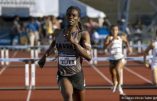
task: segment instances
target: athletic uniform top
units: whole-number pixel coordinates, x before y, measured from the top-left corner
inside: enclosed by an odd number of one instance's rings
[[[67,40],[66,36],[64,36],[64,31],[61,31],[61,32],[57,34],[55,38],[56,38],[56,47],[58,51],[58,73],[63,76],[71,76],[81,71],[82,58],[80,56],[78,52],[77,54],[77,52],[73,45]],[[79,43],[81,40],[81,32],[75,32],[77,33],[72,33],[72,35],[77,36],[78,36],[77,39]]]
[[[151,66],[152,68],[157,67],[157,41],[154,41],[153,44],[154,44],[154,48],[152,50],[152,54],[153,56]]]
[[[122,52],[122,40],[120,36],[118,36],[118,38],[113,40],[113,37],[110,38],[110,39],[112,42],[109,48],[110,56],[110,60],[116,60],[124,58],[124,56]]]

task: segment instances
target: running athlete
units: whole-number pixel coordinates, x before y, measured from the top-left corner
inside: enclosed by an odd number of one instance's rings
[[[153,83],[157,86],[157,29],[156,32],[156,39],[152,41],[151,42],[144,52],[144,62],[145,66],[149,68],[149,66],[152,70]],[[152,54],[153,58],[148,62],[146,58],[146,57],[148,54],[150,50],[152,50]]]
[[[110,66],[109,70],[110,69],[111,76],[113,83],[113,92],[115,92],[118,88],[118,90],[120,94],[124,94],[123,91],[122,86],[121,82],[122,84],[122,74],[121,76],[124,67],[126,63],[124,55],[122,51],[123,51],[123,47],[122,46],[123,42],[125,43],[128,49],[129,53],[131,52],[131,47],[130,49],[129,45],[126,35],[122,35],[120,36],[118,35],[119,31],[119,29],[117,25],[112,25],[110,31],[111,29],[111,34],[108,35],[105,40],[104,44],[105,48],[109,49],[110,56],[109,60]]]
[[[40,58],[39,64],[42,68],[44,66],[46,57],[50,55],[53,51],[54,47],[56,46],[58,53],[58,74],[57,72],[58,80],[58,84],[61,91],[64,101],[84,101],[85,85],[84,77],[82,68],[82,64],[83,58],[90,61],[92,57],[91,54],[91,50],[90,37],[88,32],[83,30],[80,21],[80,10],[78,7],[72,6],[68,8],[66,13],[67,23],[68,23],[66,27],[62,30],[57,33],[55,33],[55,39],[52,43],[48,50],[45,53],[41,59]]]

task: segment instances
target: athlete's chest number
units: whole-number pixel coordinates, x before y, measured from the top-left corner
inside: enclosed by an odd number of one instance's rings
[[[59,64],[63,66],[72,66],[76,65],[76,57],[59,57]]]

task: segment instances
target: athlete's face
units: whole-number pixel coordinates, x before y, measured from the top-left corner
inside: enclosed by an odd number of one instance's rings
[[[118,26],[114,26],[111,30],[111,32],[113,36],[117,36],[119,31],[119,30]]]
[[[67,14],[66,14],[68,22],[68,25],[72,26],[76,26],[77,25],[80,18],[79,15],[78,11],[74,9],[70,9],[72,10],[68,10]]]

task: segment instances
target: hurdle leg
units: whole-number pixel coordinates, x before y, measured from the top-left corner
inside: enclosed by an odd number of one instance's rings
[[[141,53],[142,49],[141,48],[141,41],[138,41],[138,53]]]
[[[124,47],[123,52],[124,56],[127,57],[127,49],[125,48]]]
[[[34,52],[34,49],[31,49],[31,58],[34,59],[34,54],[35,56]]]
[[[94,54],[94,52],[92,48],[91,53],[93,58],[91,59],[90,64],[93,64],[94,59],[93,61],[94,57],[95,58],[93,54]]]
[[[97,64],[97,49],[94,49],[94,53],[93,54],[95,58],[94,63],[95,64]]]
[[[120,84],[123,85],[123,69],[121,69],[121,75],[120,73],[121,77],[120,75],[121,78],[120,81],[121,79]]]
[[[41,48],[40,48],[37,49],[39,54],[41,52]],[[38,48],[41,44],[40,41],[38,41]]]
[[[133,41],[130,41],[129,43],[132,48],[133,45]]]
[[[25,64],[25,85],[27,89],[29,86],[29,63],[27,61]]]
[[[6,57],[7,60],[9,57],[9,49],[6,49],[5,53]],[[9,65],[9,61],[6,61],[6,65]]]
[[[1,49],[1,58],[4,59],[4,55],[5,51],[4,53],[5,49]],[[4,61],[1,61],[1,65],[4,65]]]
[[[35,56],[35,58],[38,59],[39,57],[38,58],[39,50],[37,49],[34,50]],[[36,65],[38,61],[36,61],[35,63]]]
[[[31,64],[31,79],[32,87],[35,87],[35,71],[36,67],[35,69],[35,63],[33,61]]]
[[[38,56],[39,50],[37,49],[33,50],[35,51],[35,57],[37,60]]]

